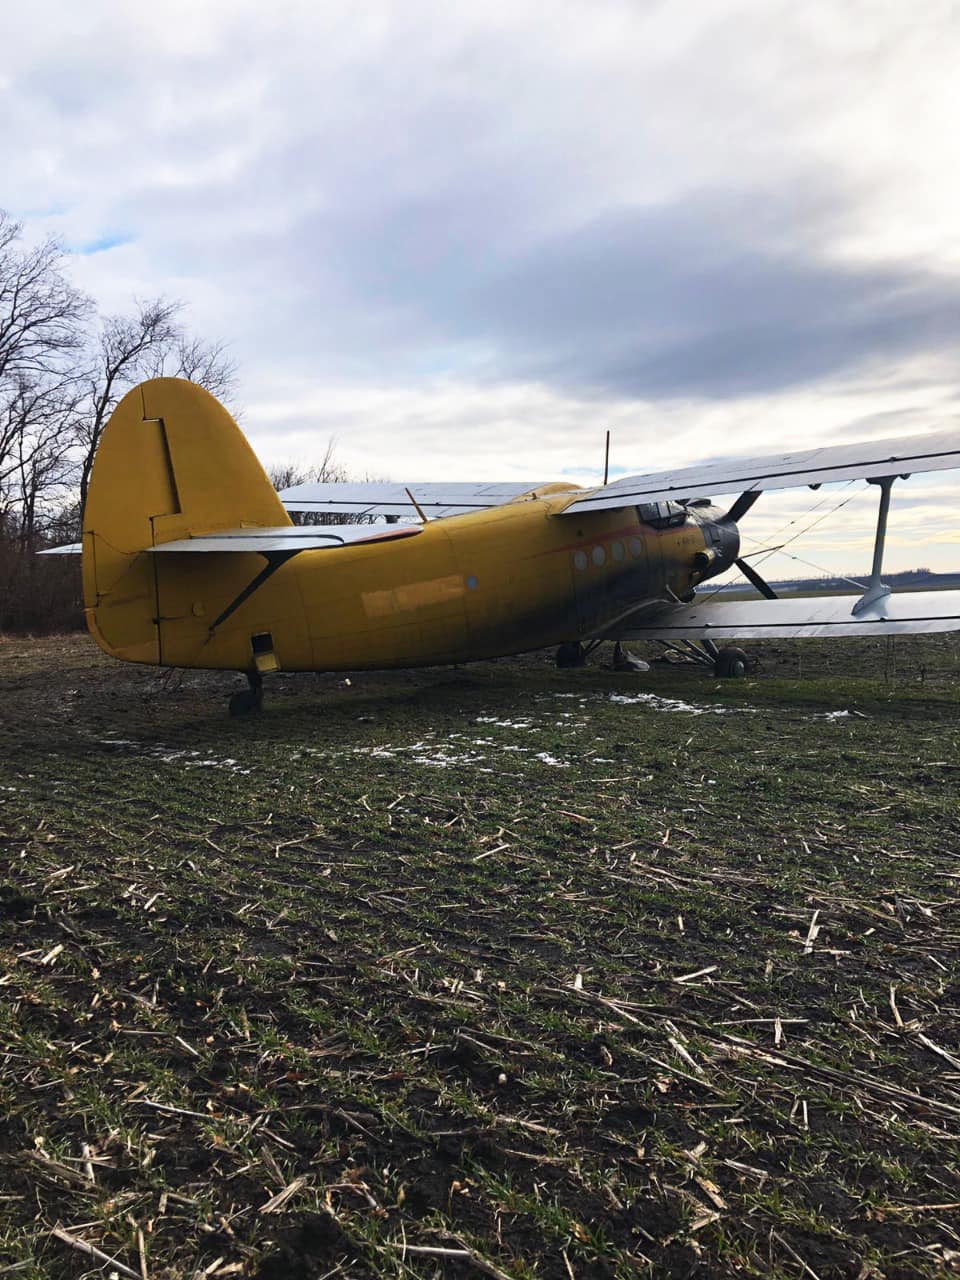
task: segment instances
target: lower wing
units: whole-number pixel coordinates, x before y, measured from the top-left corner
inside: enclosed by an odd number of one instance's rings
[[[893,593],[854,614],[853,610],[863,597],[843,595],[786,599],[694,603],[690,605],[659,603],[620,620],[615,631],[608,632],[607,639],[723,640],[738,639],[898,635],[960,631],[960,591],[946,591]]]

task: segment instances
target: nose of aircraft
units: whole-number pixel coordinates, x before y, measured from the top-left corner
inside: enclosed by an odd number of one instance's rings
[[[740,550],[740,536],[737,524],[727,516],[715,521],[714,526],[719,536],[720,544],[717,566],[714,573],[720,573],[732,566],[739,556]]]
[[[740,550],[740,536],[737,524],[718,508],[713,506],[699,513],[709,557],[702,574],[703,579],[716,577],[732,566],[738,558]]]

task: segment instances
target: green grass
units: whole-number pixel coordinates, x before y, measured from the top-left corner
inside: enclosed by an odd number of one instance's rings
[[[938,1276],[959,1258],[960,1051],[958,1043],[960,651],[950,639],[765,647],[759,675],[734,683],[671,667],[632,677],[599,669],[557,672],[545,655],[457,670],[274,680],[261,718],[232,722],[224,711],[232,677],[119,667],[74,637],[0,641],[0,1108],[0,1276],[70,1278],[100,1266],[69,1241],[87,1242],[138,1276],[350,1277],[497,1274],[520,1278],[663,1276]]]

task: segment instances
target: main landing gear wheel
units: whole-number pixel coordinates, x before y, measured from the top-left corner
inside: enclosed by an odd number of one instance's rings
[[[586,665],[586,653],[583,645],[579,642],[566,642],[560,644],[556,652],[556,667],[563,669],[581,668]]]
[[[247,677],[249,685],[249,689],[236,691],[229,699],[229,713],[231,717],[240,717],[260,713],[263,704],[262,679],[259,673],[248,673]]]
[[[723,678],[741,678],[746,675],[749,665],[748,655],[741,649],[737,647],[725,647],[719,651],[714,668],[716,676]]]

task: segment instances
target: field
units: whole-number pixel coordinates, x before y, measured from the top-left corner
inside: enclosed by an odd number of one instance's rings
[[[693,670],[660,667],[645,676],[553,669],[549,656],[420,673],[276,678],[261,718],[231,722],[224,707],[233,676],[157,673],[110,663],[79,637],[0,641],[0,1274],[61,1280],[99,1271],[134,1277],[509,1277],[515,1280],[651,1276],[915,1277],[960,1270],[960,809],[960,644],[946,639],[767,647],[755,677],[724,683]]]

